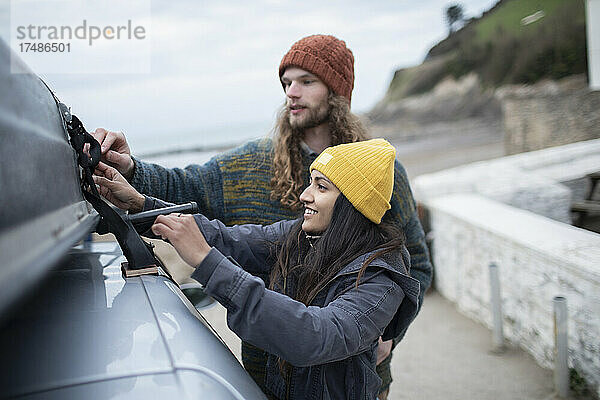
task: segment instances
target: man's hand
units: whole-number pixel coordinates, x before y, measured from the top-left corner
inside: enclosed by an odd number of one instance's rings
[[[380,336],[377,348],[377,359],[376,364],[378,365],[384,360],[388,357],[391,352],[393,341],[394,340],[391,340],[383,341],[381,337]]]
[[[102,156],[101,160],[114,167],[128,180],[132,178],[134,170],[134,164],[129,146],[126,140],[125,135],[121,132],[116,132],[108,131],[102,128],[97,128],[91,135],[100,143]]]
[[[137,192],[117,170],[101,162],[100,161],[94,172],[93,180],[98,187],[100,194],[116,206],[122,209],[127,210],[133,213],[142,211],[145,199],[144,196]]]
[[[193,216],[180,214],[169,214],[171,215],[157,217],[154,224],[151,229],[154,234],[168,240],[183,260],[192,267],[197,267],[204,259],[211,249],[200,230]]]

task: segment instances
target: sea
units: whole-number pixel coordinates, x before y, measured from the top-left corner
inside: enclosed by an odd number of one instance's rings
[[[142,160],[159,164],[167,168],[182,167],[192,164],[203,164],[219,153],[235,147],[254,139],[270,137],[273,121],[260,121],[223,126],[211,127],[188,131],[175,129],[171,131],[164,131],[139,134],[127,134],[127,139],[133,154]]]

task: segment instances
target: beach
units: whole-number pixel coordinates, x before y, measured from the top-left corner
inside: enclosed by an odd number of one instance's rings
[[[439,124],[432,128],[430,134],[425,134],[421,137],[408,139],[393,133],[382,134],[377,131],[372,132],[372,137],[383,137],[390,141],[397,151],[397,158],[406,169],[410,180],[420,175],[472,162],[504,156],[504,145],[501,125],[492,122],[475,124],[470,121],[456,121],[443,124]],[[161,155],[159,150],[148,156],[141,155],[140,158],[146,161],[158,164],[168,168],[183,167],[192,164],[204,164],[217,154],[223,151],[233,148],[242,142],[236,142],[230,146],[223,145],[214,150],[198,151],[186,151],[168,152]]]

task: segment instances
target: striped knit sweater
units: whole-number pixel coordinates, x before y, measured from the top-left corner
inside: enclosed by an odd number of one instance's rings
[[[131,183],[139,192],[174,203],[193,201],[197,202],[201,213],[212,219],[219,219],[228,226],[249,223],[266,225],[284,219],[293,219],[300,216],[300,211],[295,211],[270,198],[272,171],[273,148],[271,139],[259,139],[214,157],[204,165],[190,165],[183,169],[169,169],[135,159],[135,171]],[[411,275],[421,283],[420,306],[424,293],[431,283],[432,269],[425,241],[424,233],[416,213],[416,207],[405,170],[400,163],[396,160],[393,192],[390,211],[403,228],[406,238],[406,245],[411,256]],[[252,370],[253,356],[248,354],[248,346],[243,346],[244,364],[256,380],[256,374]],[[316,156],[313,154],[303,153],[303,172],[307,170]],[[309,175],[305,172],[306,186]]]

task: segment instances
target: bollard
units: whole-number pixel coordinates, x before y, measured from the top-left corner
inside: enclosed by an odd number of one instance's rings
[[[493,338],[494,352],[502,352],[504,349],[503,322],[501,299],[501,294],[498,268],[495,263],[490,263],[489,267],[491,303],[491,308],[493,320]]]
[[[554,376],[555,388],[559,397],[566,398],[569,394],[569,379],[568,356],[568,326],[567,301],[565,297],[561,296],[555,296],[553,300],[554,316],[555,353],[555,361]]]

